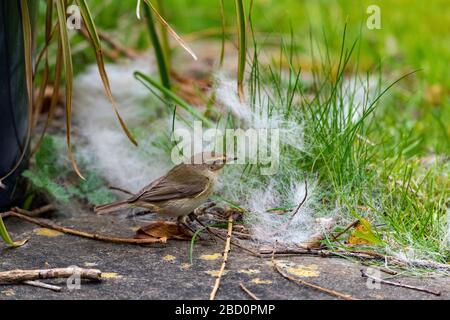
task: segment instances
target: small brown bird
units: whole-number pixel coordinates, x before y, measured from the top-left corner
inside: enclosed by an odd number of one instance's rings
[[[145,187],[136,194],[127,199],[95,207],[94,211],[99,214],[105,214],[115,212],[122,209],[140,207],[159,214],[170,217],[175,217],[182,222],[184,218],[205,202],[213,191],[213,188],[218,179],[221,170],[228,161],[236,159],[227,159],[226,156],[212,152],[203,152],[192,157],[190,163],[184,163],[176,166],[165,175],[157,179]]]

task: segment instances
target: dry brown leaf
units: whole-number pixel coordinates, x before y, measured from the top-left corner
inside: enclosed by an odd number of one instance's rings
[[[324,236],[321,234],[316,234],[312,236],[308,239],[308,240],[297,245],[301,248],[306,249],[315,249],[320,248],[322,244],[322,240],[324,240]]]
[[[136,232],[135,238],[140,239],[153,238],[166,239],[189,240],[193,237],[190,232],[175,222],[167,221],[154,221],[139,228]]]

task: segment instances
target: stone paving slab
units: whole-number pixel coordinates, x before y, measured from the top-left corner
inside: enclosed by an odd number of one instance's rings
[[[70,291],[67,287],[64,279],[46,281],[63,287],[61,293],[25,285],[0,285],[0,299],[208,299],[215,280],[210,271],[219,270],[222,261],[220,255],[223,249],[223,243],[205,240],[199,242],[194,246],[193,265],[189,265],[189,241],[170,241],[166,244],[145,246],[114,244],[90,240],[63,234],[55,235],[42,230],[37,226],[8,217],[5,222],[13,239],[31,238],[24,246],[14,249],[8,248],[5,244],[0,244],[0,271],[15,269],[31,269],[44,268],[47,263],[52,267],[66,267],[74,265],[99,269],[106,273],[107,278],[98,283],[90,282],[82,282],[80,289]],[[368,289],[364,278],[360,274],[361,265],[344,259],[303,256],[277,258],[314,271],[301,279],[363,299],[450,299],[450,277],[430,278],[397,278],[394,280],[414,285],[418,285],[443,292],[440,297],[412,290],[384,285],[379,289]],[[313,289],[304,287],[285,279],[274,270],[269,261],[248,255],[236,248],[232,248],[227,266],[228,272],[223,279],[216,299],[246,299],[250,298],[238,287],[241,282],[261,299],[333,299],[333,297]],[[59,212],[46,216],[51,218],[53,222],[66,226],[97,233],[133,237],[133,229],[144,223],[140,221],[112,216],[97,216],[85,209],[75,209],[65,213]],[[206,260],[202,255],[208,255]]]

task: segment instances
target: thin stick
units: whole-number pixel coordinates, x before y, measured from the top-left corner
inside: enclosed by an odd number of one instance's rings
[[[307,180],[305,177],[305,193],[304,197],[300,203],[298,205],[293,213],[290,218],[289,223],[292,222],[292,221],[297,213],[304,204],[307,198],[308,194],[308,187]]]
[[[368,274],[362,269],[360,270],[363,278],[364,277],[365,277],[373,280],[377,282],[382,283],[393,286],[405,288],[418,291],[428,293],[438,296],[442,295],[440,291],[434,291],[426,288],[414,286],[392,281],[386,280],[376,277],[372,276]]]
[[[130,195],[134,195],[133,193],[125,189],[119,187],[113,186],[109,186],[108,188],[112,190],[120,191],[120,192]]]
[[[56,292],[60,292],[61,291],[61,287],[53,285],[48,284],[40,281],[33,281],[29,280],[31,281],[24,281],[23,283],[28,285],[42,288],[51,290]]]
[[[359,220],[356,220],[346,226],[343,231],[340,232],[333,235],[332,236],[332,241],[336,241],[339,237],[345,233],[350,229],[354,227],[360,223]]]
[[[52,204],[47,204],[47,205],[40,207],[30,211],[31,210],[27,210],[16,207],[13,208],[13,211],[32,217],[40,216],[41,215],[50,211],[54,211],[56,209],[54,205]]]
[[[0,283],[15,283],[27,281],[31,281],[41,279],[45,279],[66,278],[70,277],[74,275],[80,276],[81,279],[97,280],[101,280],[101,271],[97,269],[88,269],[80,268],[75,266],[75,267],[60,268],[44,269],[24,270],[18,269],[8,271],[0,272]]]
[[[260,298],[259,298],[247,288],[246,288],[242,282],[239,285],[242,290],[246,293],[254,300],[260,300]]]
[[[233,222],[233,218],[231,213],[228,218],[228,225],[227,236],[225,244],[225,246],[223,254],[223,261],[217,277],[213,288],[210,295],[210,300],[214,300],[217,292],[219,288],[222,276],[225,270],[226,265],[228,260],[228,255],[230,251]]]
[[[10,215],[26,221],[46,228],[55,230],[63,233],[81,237],[90,239],[95,240],[107,242],[127,244],[144,244],[161,243],[165,243],[164,239],[151,238],[141,239],[114,237],[99,234],[95,234],[82,231],[70,228],[64,227],[48,222],[43,221],[42,219],[38,219],[34,218],[28,216],[14,211],[9,211]]]
[[[372,265],[369,263],[363,261],[361,264],[368,267],[373,268],[375,268],[381,271],[390,275],[397,275],[398,273],[397,271],[390,269],[386,267]]]
[[[214,236],[222,240],[226,241],[226,238],[212,230],[212,228],[208,226],[207,226],[202,222],[195,216],[194,219],[196,221],[209,232]],[[263,256],[259,253],[252,250],[233,241],[231,241],[231,244],[241,249],[242,250],[252,254],[253,255],[257,257],[261,257]]]
[[[304,254],[309,255],[313,255],[323,257],[345,257],[356,258],[366,260],[379,260],[388,262],[392,264],[398,265],[403,267],[408,266],[441,270],[446,271],[450,271],[450,264],[446,264],[424,260],[406,260],[391,256],[387,256],[374,252],[363,250],[350,251],[342,250],[333,251],[327,250],[305,249],[298,248],[294,249],[286,249],[278,250],[273,253],[275,255],[291,256]],[[259,254],[262,257],[269,257],[269,254],[272,254],[272,250],[260,250]]]
[[[295,278],[283,272],[282,270],[277,263],[276,260],[273,260],[273,264],[277,272],[285,278],[298,284],[312,288],[328,294],[345,300],[360,300],[355,298],[350,295],[341,293],[337,291],[319,286],[320,285],[313,284],[297,278]]]

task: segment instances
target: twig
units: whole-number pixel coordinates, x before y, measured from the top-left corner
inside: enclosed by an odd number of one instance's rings
[[[383,283],[389,285],[405,288],[418,291],[428,293],[438,296],[442,295],[440,291],[434,291],[426,288],[413,286],[411,285],[403,284],[398,282],[394,282],[375,277],[368,274],[362,269],[359,271],[361,271],[362,277],[366,277],[380,283]]]
[[[98,35],[99,35],[100,39],[108,43],[111,48],[121,53],[125,56],[130,59],[134,59],[139,58],[139,54],[132,49],[121,45],[114,39],[108,34],[102,30],[97,29]]]
[[[354,227],[360,223],[359,220],[356,220],[346,226],[343,231],[337,233],[333,235],[332,236],[332,241],[336,241],[339,237],[345,233],[350,229]]]
[[[362,262],[362,265],[372,268],[375,268],[380,270],[381,271],[390,275],[397,275],[398,273],[397,271],[390,269],[386,267],[378,266],[371,265],[371,264],[366,262]]]
[[[206,225],[198,219],[199,218],[195,216],[194,219],[196,221],[210,233],[214,236],[224,241],[226,241],[226,238],[212,230],[212,228]],[[244,246],[233,241],[231,241],[231,244],[242,250],[247,252],[257,257],[262,257],[262,255],[260,253],[256,252],[253,250]]]
[[[277,263],[276,260],[273,260],[273,264],[277,272],[285,278],[298,284],[312,288],[328,294],[345,300],[360,300],[356,298],[355,298],[350,295],[341,293],[337,291],[319,286],[320,285],[313,284],[297,278],[295,278],[283,272],[282,270]]]
[[[398,265],[403,267],[408,266],[441,270],[450,272],[450,264],[444,264],[436,262],[424,260],[406,260],[391,256],[387,256],[374,252],[363,250],[350,251],[344,250],[331,251],[329,250],[305,249],[298,248],[294,249],[288,248],[288,249],[277,250],[273,254],[278,255],[291,256],[304,254],[309,255],[313,255],[323,257],[347,257],[365,260],[379,260],[388,262],[392,264]],[[260,250],[259,254],[263,257],[269,257],[273,250]]]
[[[305,193],[304,197],[300,203],[298,205],[293,213],[290,218],[289,223],[291,223],[295,216],[298,212],[300,209],[304,204],[307,198],[308,194],[308,187],[307,180],[305,177]]]
[[[82,231],[70,228],[64,227],[48,222],[46,222],[41,219],[33,218],[23,214],[13,211],[9,211],[10,215],[26,221],[46,228],[55,230],[63,233],[81,237],[90,239],[95,240],[115,243],[130,244],[144,244],[161,243],[165,243],[164,239],[151,238],[141,239],[114,237],[99,234],[95,234]]]
[[[254,300],[261,300],[258,297],[247,288],[246,288],[242,282],[239,284],[241,289],[246,293]]]
[[[50,211],[54,211],[56,209],[54,205],[52,204],[47,204],[47,205],[40,207],[30,211],[31,210],[27,210],[16,207],[15,206],[12,210],[17,212],[28,216],[33,217],[39,216]]]
[[[214,300],[217,292],[219,288],[222,276],[225,270],[226,265],[228,260],[228,255],[230,251],[233,222],[233,218],[231,213],[228,218],[228,225],[227,236],[225,244],[225,246],[223,254],[223,261],[215,282],[215,284],[211,292],[210,296],[210,300]]]
[[[11,210],[13,210],[22,214],[29,216],[35,217],[43,214],[44,213],[55,210],[55,208],[53,204],[50,204],[46,205],[30,211],[16,207]],[[4,212],[0,213],[0,218],[5,218],[11,216],[11,211],[6,211],[8,212]]]
[[[69,267],[65,268],[40,269],[30,270],[25,270],[17,269],[8,271],[0,272],[0,283],[15,283],[27,281],[31,281],[40,279],[44,279],[67,278],[76,275],[82,279],[97,280],[101,280],[101,271],[97,269],[87,269],[76,267]]]
[[[97,31],[99,38],[107,43],[112,50],[116,51],[116,54],[119,53],[130,59],[135,59],[139,57],[137,53],[130,49],[122,46],[109,35],[103,31],[97,29]],[[83,37],[89,41],[91,41],[90,36],[88,31],[84,25],[83,24],[80,30]],[[107,50],[103,49],[103,52],[108,55],[108,57],[112,59],[113,60],[117,60],[117,56],[111,52]]]
[[[51,290],[56,292],[60,292],[61,291],[61,287],[53,285],[48,284],[40,281],[35,281],[29,280],[31,281],[24,281],[23,283],[28,285],[42,288]]]
[[[130,195],[134,195],[133,193],[125,189],[119,187],[113,186],[109,186],[108,188],[112,190],[120,191],[120,192]]]
[[[252,236],[250,234],[241,232],[235,231],[233,227],[233,235],[239,238],[246,239],[252,239]],[[213,230],[217,232],[224,232],[224,230],[220,228],[213,227],[209,227]]]

